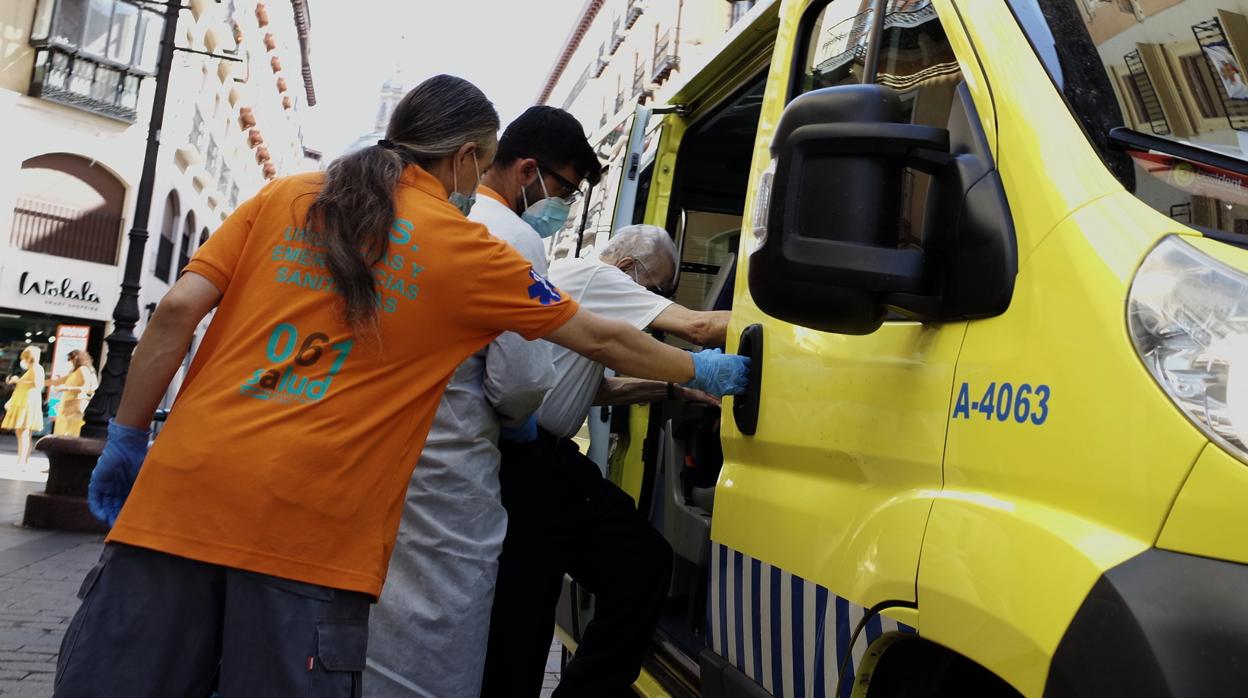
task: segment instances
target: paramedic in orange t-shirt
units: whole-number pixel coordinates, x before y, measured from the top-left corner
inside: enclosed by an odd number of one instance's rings
[[[689,354],[583,310],[534,272],[517,252],[465,217],[481,175],[494,158],[498,117],[486,96],[465,80],[441,75],[416,86],[397,106],[383,141],[336,161],[327,172],[276,180],[239,208],[195,256],[158,308],[135,352],[121,404],[92,477],[89,498],[93,512],[114,524],[100,561],[82,583],[82,603],[61,645],[54,695],[63,697],[204,696],[358,696],[366,650],[368,606],[381,590],[406,488],[444,387],[456,366],[503,331],[550,340],[634,376],[740,390],[743,358]],[[215,307],[216,312],[160,438],[148,454],[146,428],[200,321]]]

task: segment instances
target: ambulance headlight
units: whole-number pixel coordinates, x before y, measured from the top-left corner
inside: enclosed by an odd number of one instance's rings
[[[1248,274],[1232,268],[1203,253],[1175,235],[1165,239],[1149,253],[1133,281],[1128,301],[1128,326],[1134,345],[1148,370],[1177,405],[1209,438],[1248,463]]]
[[[777,165],[776,159],[772,159],[768,166],[760,176],[756,188],[751,220],[751,228],[756,240],[756,249],[761,248],[767,238],[767,224],[770,208],[773,181]]]

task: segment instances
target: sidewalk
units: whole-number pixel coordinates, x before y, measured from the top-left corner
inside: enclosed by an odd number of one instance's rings
[[[6,433],[0,440],[0,696],[18,698],[46,698],[50,696],[60,641],[78,604],[76,592],[87,571],[94,565],[102,547],[103,536],[27,529],[20,526],[27,494],[43,490],[47,460],[36,453],[28,467],[17,467],[14,438]]]

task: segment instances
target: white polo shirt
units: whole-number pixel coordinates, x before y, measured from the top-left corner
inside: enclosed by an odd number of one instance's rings
[[[595,257],[580,259],[565,259],[554,262],[549,268],[548,279],[564,293],[569,295],[585,309],[608,318],[628,323],[640,330],[648,326],[674,302],[648,291],[633,280],[630,275],[613,266],[604,263]],[[575,435],[586,418],[604,375],[604,366],[559,345],[551,345],[555,372],[555,385],[547,394],[538,413],[538,420],[541,427],[555,436],[568,437]]]

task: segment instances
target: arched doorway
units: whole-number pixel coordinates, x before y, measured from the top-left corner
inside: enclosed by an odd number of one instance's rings
[[[111,265],[117,263],[122,231],[125,185],[105,168],[81,156],[65,153],[50,153],[25,160],[20,170],[10,243],[15,247],[27,251]]]

